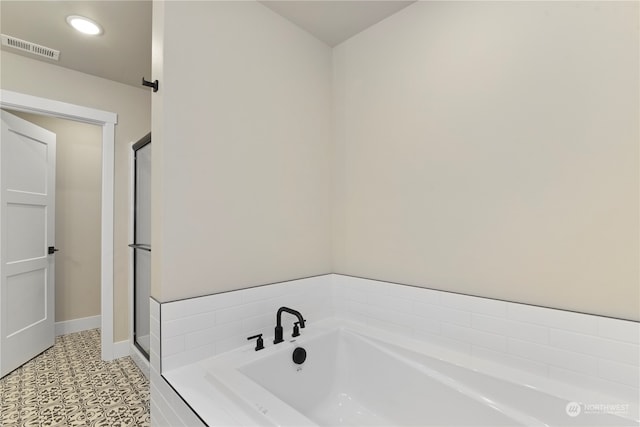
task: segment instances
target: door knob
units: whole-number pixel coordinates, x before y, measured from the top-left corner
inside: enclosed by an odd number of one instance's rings
[[[53,254],[58,251],[60,250],[58,249],[53,246],[49,246],[48,249],[48,254]]]

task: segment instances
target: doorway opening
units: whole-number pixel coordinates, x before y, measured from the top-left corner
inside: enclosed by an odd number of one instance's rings
[[[55,331],[56,336],[100,327],[100,237],[101,148],[101,128],[97,125],[29,113],[7,110],[12,114],[56,134],[55,175],[55,224],[54,228],[55,238]]]
[[[6,90],[0,90],[0,108],[76,121],[101,126],[102,130],[101,216],[101,228],[100,232],[101,240],[100,280],[101,348],[102,359],[108,361],[120,356],[116,354],[113,338],[113,290],[114,200],[114,169],[115,125],[117,121],[117,114],[91,108],[33,96]]]

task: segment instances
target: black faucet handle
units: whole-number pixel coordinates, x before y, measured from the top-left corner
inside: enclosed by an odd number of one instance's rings
[[[262,334],[257,334],[259,335],[252,336],[247,338],[247,340],[257,339],[256,344],[255,351],[260,351],[258,350],[264,349],[264,345],[263,341]]]
[[[283,328],[280,326],[276,326],[275,328],[274,335],[274,339],[273,343],[276,344],[280,343],[284,341],[283,336]]]
[[[296,337],[300,335],[299,328],[300,322],[294,322],[293,333],[292,332],[292,337]]]

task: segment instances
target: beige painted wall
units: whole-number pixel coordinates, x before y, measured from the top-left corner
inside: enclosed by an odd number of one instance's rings
[[[129,258],[128,237],[129,193],[129,159],[130,143],[136,141],[150,130],[150,91],[143,88],[138,88],[66,69],[6,52],[0,51],[1,72],[0,81],[0,88],[46,98],[118,113],[118,122],[115,128],[115,186],[114,265],[114,342],[128,339],[128,285],[129,275],[128,268]]]
[[[100,302],[101,224],[101,154],[102,128],[98,126],[50,117],[17,112],[11,113],[21,117],[56,134],[56,247],[60,249],[56,254],[56,271],[55,318],[57,322],[82,318],[101,314]]]
[[[153,147],[152,295],[162,301],[212,293],[331,272],[330,238],[331,50],[327,46],[257,2],[196,2],[154,2],[153,75],[160,80],[160,91],[153,96]]]
[[[639,320],[638,104],[638,7],[637,3],[541,2],[418,2],[331,50],[254,2],[157,2],[154,6],[154,77],[165,83],[153,99],[154,165],[152,294],[162,302],[331,271],[501,299]],[[206,40],[207,54],[183,46],[195,40]],[[324,233],[332,228],[332,247]]]
[[[635,2],[418,2],[334,49],[335,143],[334,272],[634,320],[640,320],[639,261],[639,4]]]

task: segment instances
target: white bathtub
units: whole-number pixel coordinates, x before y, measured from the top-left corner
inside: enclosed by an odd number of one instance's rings
[[[183,368],[164,375],[209,425],[322,426],[559,426],[571,425],[620,426],[638,425],[634,408],[627,407],[620,416],[609,413],[584,413],[574,417],[568,415],[566,408],[572,400],[585,401],[578,396],[574,399],[558,397],[531,386],[519,384],[429,356],[420,345],[358,325],[329,321],[317,326],[310,324],[298,338],[255,352],[250,345],[195,364],[190,370]],[[194,378],[203,381],[218,397],[197,395]],[[292,354],[298,346],[307,351],[307,360],[300,365],[293,363]],[[227,420],[216,420],[211,410],[217,405],[223,407]]]

